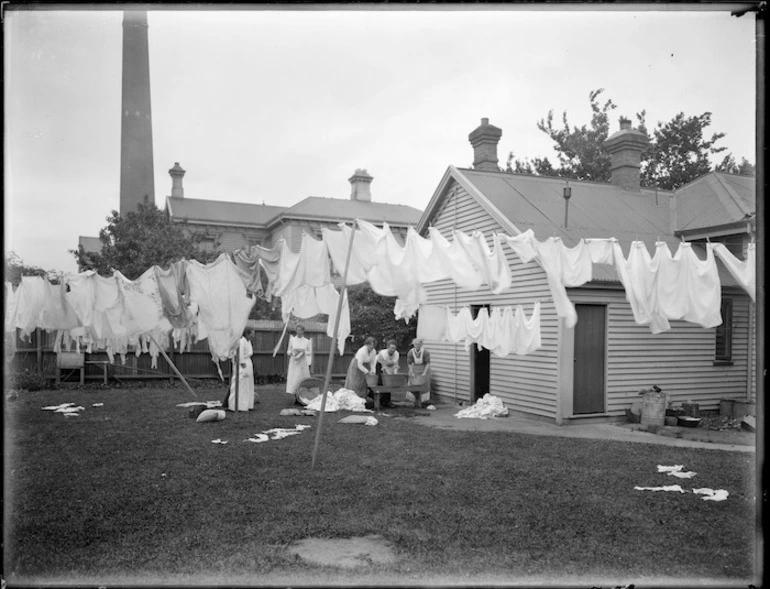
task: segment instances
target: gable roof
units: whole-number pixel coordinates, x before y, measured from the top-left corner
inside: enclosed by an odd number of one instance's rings
[[[167,209],[171,217],[177,219],[187,219],[193,222],[204,222],[210,224],[243,225],[265,225],[273,218],[287,208],[278,206],[222,201],[195,199],[168,196],[166,200]]]
[[[626,256],[632,241],[643,241],[649,252],[654,253],[656,240],[666,242],[673,254],[680,241],[672,229],[672,209],[675,193],[643,189],[639,192],[628,191],[614,185],[570,180],[568,185],[572,188],[566,227],[563,191],[567,181],[561,178],[455,168],[450,165],[415,229],[422,234],[438,212],[452,180],[458,183],[511,235],[517,235],[531,228],[537,240],[543,241],[549,237],[560,237],[567,246],[572,247],[582,238],[616,238]],[[593,280],[601,282],[618,282],[618,277],[614,267],[595,263],[593,270]],[[736,285],[735,280],[718,264],[722,285]],[[700,259],[705,259],[705,251],[702,246],[694,245]]]
[[[728,224],[746,221],[756,215],[756,179],[752,177],[716,172],[711,172],[680,188],[676,193],[677,224],[676,231],[688,231],[708,229]]]
[[[415,208],[405,205],[346,199],[340,199],[312,196],[304,199],[293,206],[283,210],[269,223],[272,225],[284,219],[317,219],[340,220],[351,220],[359,218],[372,222],[386,222],[390,225],[401,226],[416,225],[423,212]]]

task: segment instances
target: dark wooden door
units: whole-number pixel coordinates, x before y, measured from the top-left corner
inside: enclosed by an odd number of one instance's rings
[[[490,392],[490,351],[483,347],[480,351],[475,343],[471,345],[470,358],[470,364],[471,372],[470,376],[471,388],[471,402],[474,403],[486,394]],[[472,305],[471,310],[472,318],[476,318],[480,309],[485,307],[489,313],[489,305]]]
[[[578,321],[575,327],[574,342],[574,361],[573,414],[603,413],[605,409],[606,306],[602,305],[581,305],[576,306]]]

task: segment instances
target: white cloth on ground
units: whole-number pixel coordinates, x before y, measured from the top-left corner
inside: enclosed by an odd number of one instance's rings
[[[699,494],[704,495],[703,500],[712,501],[722,501],[726,500],[729,495],[729,492],[723,489],[714,490],[709,488],[702,488],[698,489],[693,489],[693,494]]]
[[[481,398],[477,400],[475,404],[465,409],[459,411],[455,416],[458,418],[474,418],[485,419],[497,417],[503,417],[508,415],[508,410],[504,405],[500,398],[487,393]]]

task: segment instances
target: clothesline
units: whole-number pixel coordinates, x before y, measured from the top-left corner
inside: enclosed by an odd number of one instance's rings
[[[207,339],[214,361],[230,358],[255,301],[253,296],[281,298],[282,316],[311,317],[321,313],[329,315],[330,332],[333,328],[339,294],[332,284],[331,269],[342,271],[349,241],[353,243],[347,286],[367,282],[377,294],[396,297],[395,317],[409,320],[427,300],[426,284],[448,279],[459,287],[478,291],[484,285],[493,294],[500,294],[513,285],[511,267],[502,246],[506,244],[524,264],[537,263],[544,269],[557,314],[568,327],[574,326],[578,317],[565,289],[591,282],[594,263],[614,266],[638,324],[649,325],[654,334],[670,328],[668,320],[681,319],[709,327],[721,324],[719,309],[721,287],[715,261],[717,257],[739,284],[755,299],[755,243],[749,244],[745,262],[738,259],[721,243],[706,243],[706,259],[700,261],[689,242],[682,242],[673,256],[666,242],[658,242],[651,257],[644,242],[632,241],[627,259],[616,238],[584,238],[570,248],[557,236],[539,242],[531,229],[514,237],[495,232],[491,233],[492,248],[482,231],[467,233],[453,229],[451,242],[433,226],[425,238],[410,227],[401,246],[386,222],[380,228],[364,220],[357,220],[357,230],[341,222],[339,232],[323,227],[321,240],[304,233],[299,252],[293,252],[283,238],[272,248],[253,246],[220,256],[210,264],[181,260],[164,269],[154,265],[133,282],[117,271],[107,278],[92,271],[62,274],[58,287],[42,277],[24,277],[18,290],[6,282],[6,332],[19,328],[27,337],[34,328],[57,330],[56,347],[70,346],[104,349],[124,356],[129,345],[157,356],[156,341],[167,348],[169,334],[182,351],[193,341]],[[341,354],[350,331],[349,309],[344,300],[338,335]]]

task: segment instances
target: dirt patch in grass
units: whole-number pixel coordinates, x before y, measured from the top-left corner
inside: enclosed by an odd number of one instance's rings
[[[367,535],[369,536],[346,538],[309,538],[297,541],[288,548],[289,552],[312,564],[348,568],[353,568],[371,565],[391,564],[396,562],[397,556],[392,544],[380,535]]]

